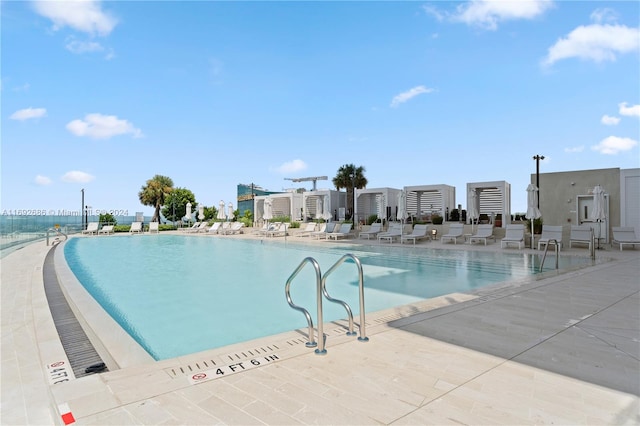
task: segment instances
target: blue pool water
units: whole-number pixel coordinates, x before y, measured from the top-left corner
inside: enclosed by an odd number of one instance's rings
[[[64,247],[67,263],[80,282],[107,312],[148,352],[157,360],[169,358],[305,327],[304,315],[288,307],[284,292],[285,282],[303,259],[310,256],[317,260],[324,273],[346,253],[353,253],[361,260],[364,273],[366,312],[372,312],[450,293],[469,291],[491,284],[525,277],[537,272],[539,257],[522,253],[485,253],[466,251],[379,247],[336,247],[290,243],[286,244],[225,238],[197,238],[175,235],[147,235],[70,239]],[[356,266],[349,261],[336,270],[327,280],[328,291],[333,297],[347,301],[358,316],[358,276]],[[313,268],[307,265],[291,284],[293,302],[307,308],[315,320],[315,276]],[[344,308],[332,303],[324,303],[324,321],[346,318]],[[562,263],[585,261],[575,258],[561,259]]]

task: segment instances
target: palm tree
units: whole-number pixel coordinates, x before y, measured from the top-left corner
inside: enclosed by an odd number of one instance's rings
[[[160,218],[160,209],[164,204],[166,199],[173,189],[173,182],[171,178],[160,175],[156,175],[151,179],[146,181],[146,186],[142,187],[138,195],[141,203],[147,206],[151,206],[155,208],[154,214],[151,222],[159,222]]]
[[[347,164],[340,167],[336,175],[332,180],[333,185],[339,190],[344,187],[347,191],[347,205],[351,205],[351,216],[352,218],[355,211],[355,207],[354,188],[360,189],[365,188],[368,182],[364,175],[365,169],[363,166],[357,167],[353,164]]]

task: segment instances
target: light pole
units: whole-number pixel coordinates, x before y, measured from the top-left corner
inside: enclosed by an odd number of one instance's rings
[[[80,212],[81,214],[81,222],[82,230],[85,230],[84,214],[83,213],[85,207],[84,200],[84,189],[85,188],[81,189],[82,199],[82,203]]]
[[[355,229],[356,225],[355,208],[356,203],[355,190],[356,174],[354,169],[352,176],[352,221],[354,229]]]
[[[545,157],[540,155],[536,155],[532,157],[536,162],[536,186],[538,189],[537,207],[539,208],[540,206],[540,193],[539,176],[540,172],[539,170],[539,166],[540,160],[544,160]]]

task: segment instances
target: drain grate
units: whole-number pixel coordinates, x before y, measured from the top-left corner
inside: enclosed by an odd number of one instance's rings
[[[70,307],[62,291],[55,271],[54,260],[54,253],[57,246],[54,246],[47,255],[44,262],[43,273],[44,288],[53,320],[63,347],[76,378],[86,376],[94,373],[84,371],[88,367],[98,365],[103,362],[82,328]]]

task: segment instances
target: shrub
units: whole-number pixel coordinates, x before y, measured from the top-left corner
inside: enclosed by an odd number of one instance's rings
[[[377,221],[378,219],[378,215],[376,214],[371,214],[373,215],[369,215],[366,220],[366,224],[371,224]]]
[[[449,221],[456,222],[460,220],[460,214],[458,210],[459,209],[452,209],[450,213]]]
[[[300,222],[294,221],[290,224],[289,228],[300,228]]]
[[[439,225],[443,223],[443,217],[439,215],[432,215],[431,219],[433,224],[435,224]]]

